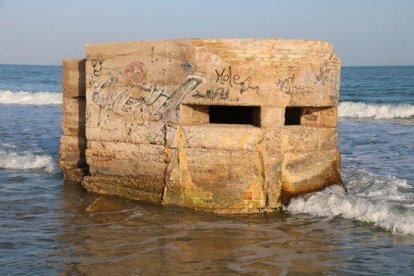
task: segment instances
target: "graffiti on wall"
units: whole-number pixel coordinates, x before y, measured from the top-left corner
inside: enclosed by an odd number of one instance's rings
[[[230,97],[231,88],[237,89],[240,95],[250,90],[259,91],[259,86],[252,86],[252,76],[246,76],[242,78],[239,74],[234,74],[233,70],[231,66],[221,69],[215,69],[215,74],[213,82],[214,84],[213,86],[203,91],[196,90],[196,93],[191,96],[194,98],[213,100],[222,100],[237,101],[240,99],[237,95],[234,97]]]
[[[276,81],[276,84],[279,89],[283,92],[287,94],[291,94],[294,86],[294,82],[296,78],[294,73],[292,76],[281,80],[280,79]]]
[[[157,83],[153,84],[146,84],[147,72],[145,65],[138,61],[128,64],[123,71],[118,71],[118,74],[109,73],[107,77],[98,83],[98,77],[102,75],[102,60],[92,60],[93,74],[91,78],[92,102],[99,106],[98,126],[104,126],[106,121],[106,116],[104,111],[109,111],[121,115],[139,109],[143,112],[143,107],[147,108],[148,113],[155,116],[176,110],[178,106],[204,82],[204,78],[200,76],[192,74],[187,75],[179,85],[175,87],[158,85]],[[133,96],[132,90],[139,90],[145,92],[144,97]],[[187,70],[191,64],[185,63],[183,69]],[[122,80],[124,85],[116,85]]]
[[[218,99],[221,100],[225,100],[229,99],[229,89],[227,88],[219,87],[217,88],[211,88],[206,90],[205,93],[203,93],[197,90],[195,94],[192,95],[192,97],[197,98],[201,98],[205,99],[214,100]]]
[[[178,87],[171,89],[171,88],[160,86],[159,88],[156,84],[147,86],[145,85],[138,86],[143,90],[148,92],[148,96],[145,103],[149,106],[153,107],[152,114],[155,115],[161,115],[170,110],[174,110],[184,101],[187,96],[191,94],[202,84],[204,80],[202,77],[195,75],[188,75]],[[158,106],[153,105],[158,101]]]
[[[215,70],[216,76],[216,83],[222,84],[223,85],[227,84],[231,87],[235,86],[239,88],[240,94],[242,94],[247,91],[251,90],[255,90],[257,93],[259,90],[259,86],[252,86],[251,84],[252,80],[251,76],[243,77],[243,78],[239,75],[233,73],[231,65],[227,68],[223,68],[222,70]]]
[[[118,81],[119,77],[118,76],[110,75],[101,83],[97,82],[97,76],[92,76],[91,80],[92,88],[91,86],[92,94],[92,102],[96,104],[99,108],[98,118],[97,125],[99,127],[105,125],[107,116],[103,111],[111,111],[117,114],[121,114],[125,109],[130,101],[130,97],[127,93],[129,89],[119,91],[115,91],[111,90],[115,85]],[[110,90],[111,93],[105,93],[106,90]]]
[[[178,108],[181,103],[189,96],[196,98],[211,100],[239,101],[239,96],[251,90],[258,92],[260,87],[252,84],[252,77],[247,75],[243,76],[235,72],[231,66],[215,69],[211,77],[211,86],[205,89],[199,89],[206,80],[198,74],[194,72],[196,67],[189,62],[183,62],[176,65],[183,73],[181,82],[173,77],[177,76],[171,71],[175,85],[168,85],[169,81],[153,76],[154,71],[147,71],[146,65],[140,61],[135,61],[122,68],[115,72],[115,70],[104,73],[102,69],[105,61],[100,57],[91,60],[92,69],[91,80],[92,102],[99,107],[99,113],[97,123],[98,126],[103,127],[108,124],[108,111],[123,116],[127,114],[131,114],[140,118],[148,118],[152,116],[159,116],[158,119],[169,118]],[[154,55],[154,49],[152,49],[151,60],[150,66],[158,61]],[[164,82],[152,82],[147,80],[150,79],[159,79]],[[166,69],[154,70],[161,75]],[[237,91],[237,95],[230,97],[231,91]]]
[[[323,63],[308,64],[302,67],[289,67],[279,73],[284,75],[286,70],[295,72],[289,76],[279,78],[275,82],[276,87],[282,92],[287,95],[290,95],[292,100],[298,99],[297,95],[302,95],[314,102],[329,101],[331,105],[335,105],[338,99],[339,78],[336,70],[338,69],[327,61],[321,62]]]
[[[97,77],[101,75],[102,71],[102,65],[103,59],[101,57],[97,57],[99,58],[93,59],[91,61],[93,69],[93,76]]]

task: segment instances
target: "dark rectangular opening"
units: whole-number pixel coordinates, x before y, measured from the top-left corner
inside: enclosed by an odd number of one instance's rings
[[[286,107],[285,112],[285,125],[300,125],[301,123],[301,118],[302,108],[300,107]]]
[[[217,124],[248,124],[260,127],[260,107],[256,106],[209,106],[209,122]]]

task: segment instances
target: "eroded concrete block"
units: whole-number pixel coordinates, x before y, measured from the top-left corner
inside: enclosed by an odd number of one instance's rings
[[[282,192],[284,195],[281,201],[286,201],[293,196],[300,194],[316,191],[332,184],[341,184],[340,175],[340,155],[338,149],[332,149],[330,150],[325,150],[289,153],[285,153],[283,158],[284,162],[282,170],[283,172],[283,183]]]
[[[85,83],[86,79],[85,72],[86,59],[68,59],[63,61],[62,70],[62,88],[63,92],[62,109],[63,113],[61,123],[62,130],[63,134],[59,151],[59,165],[63,172],[66,180],[75,181],[82,181],[84,175],[88,174],[88,168],[85,157],[86,143],[85,135],[86,111],[86,103],[85,96],[86,90]]]
[[[64,133],[60,154],[61,166],[67,176],[87,165],[90,171],[81,183],[89,191],[166,204],[172,204],[221,213],[266,212],[276,210],[293,196],[312,191],[340,182],[336,126],[340,69],[340,60],[332,51],[332,45],[326,42],[276,39],[182,39],[178,40],[90,44],[86,46],[86,60],[64,60],[63,86],[64,94],[62,128]]]
[[[85,69],[86,59],[67,59],[63,60],[62,69],[62,74],[63,72],[62,78],[63,98],[67,98],[71,99],[72,98],[85,97],[85,84],[86,78],[85,73]]]

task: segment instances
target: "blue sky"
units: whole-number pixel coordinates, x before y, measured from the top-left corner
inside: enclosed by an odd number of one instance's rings
[[[332,42],[344,65],[414,65],[414,0],[314,0],[268,1],[254,0],[247,1],[184,0],[166,1],[157,0],[133,1],[111,0],[0,0],[0,63],[19,64],[60,64],[63,58],[84,57],[84,47],[85,43],[199,37],[204,38],[232,38],[269,37],[322,40]]]

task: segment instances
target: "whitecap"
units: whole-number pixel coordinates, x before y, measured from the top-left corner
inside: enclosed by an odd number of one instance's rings
[[[356,118],[362,118],[385,119],[392,119],[396,118],[405,119],[414,117],[414,105],[406,104],[370,104],[358,102],[341,102],[339,105],[339,117]]]
[[[398,234],[407,234],[414,235],[414,213],[410,207],[413,203],[414,199],[414,188],[407,184],[406,180],[402,180],[394,177],[379,176],[361,171],[351,175],[345,175],[348,193],[346,193],[338,186],[331,186],[322,191],[309,194],[292,199],[288,206],[283,209],[294,214],[302,213],[318,217],[328,217],[332,218],[337,216],[362,222],[371,223],[388,231]]]
[[[37,155],[30,153],[20,154],[13,152],[6,152],[0,150],[0,169],[27,170],[42,170],[50,173],[54,171],[55,168],[52,157],[45,155]]]
[[[5,104],[28,105],[56,105],[62,103],[62,93],[56,92],[40,92],[18,91],[19,92],[12,91],[8,91],[0,90],[0,104]]]
[[[397,203],[406,207],[406,205],[414,203],[414,188],[408,184],[407,180],[397,178],[393,176],[382,176],[374,174],[362,170],[354,171],[350,171],[349,169],[343,171],[343,179],[348,189],[350,194],[366,198],[373,201],[384,201]]]

